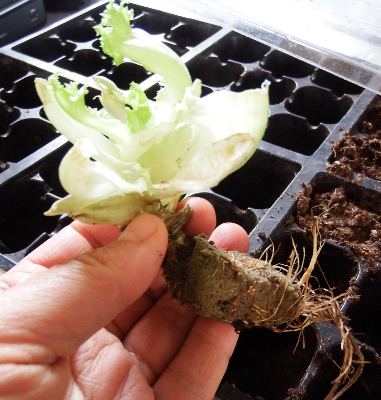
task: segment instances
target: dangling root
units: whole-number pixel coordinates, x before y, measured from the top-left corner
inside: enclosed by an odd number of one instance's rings
[[[313,232],[312,231],[313,239],[313,252],[309,266],[303,275],[299,283],[300,286],[307,284],[311,276],[315,266],[317,263],[317,259],[319,255],[322,248],[322,244],[320,238],[318,223],[319,225],[319,220],[320,219],[316,218],[312,228]],[[319,247],[318,246],[318,242],[320,242],[321,243]]]
[[[336,302],[331,305],[333,306],[326,310],[330,317],[330,321],[338,328],[342,339],[341,348],[344,353],[344,359],[341,367],[339,376],[333,381],[333,385],[329,393],[326,397],[326,400],[336,400],[357,381],[363,371],[365,360],[360,348],[352,334],[349,327],[345,325],[344,321],[339,308],[339,304]],[[355,363],[357,367],[353,367]]]
[[[176,214],[169,224],[176,229],[170,232],[170,239],[166,256],[162,268],[172,297],[199,315],[205,316],[221,322],[232,324],[237,331],[255,326],[267,328],[279,332],[303,330],[314,322],[331,322],[337,327],[341,335],[344,358],[340,371],[326,400],[334,400],[341,396],[358,378],[363,370],[364,358],[340,311],[339,300],[350,293],[334,297],[331,290],[326,294],[321,290],[313,290],[309,284],[321,247],[317,217],[313,230],[313,253],[309,266],[299,279],[303,269],[304,257],[301,262],[294,243],[288,267],[273,265],[266,259],[256,259],[237,252],[218,249],[202,235],[192,238],[186,237],[179,228],[186,219],[184,215],[191,215],[191,209],[186,209]]]

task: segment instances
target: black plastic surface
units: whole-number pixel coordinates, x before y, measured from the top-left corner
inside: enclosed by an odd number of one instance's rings
[[[202,78],[204,94],[222,89],[237,91],[259,87],[265,78],[270,80],[270,113],[268,127],[257,151],[244,167],[225,179],[216,188],[196,194],[210,200],[216,209],[218,222],[237,222],[249,233],[251,243],[250,254],[258,255],[272,242],[281,246],[275,261],[286,262],[291,246],[290,236],[310,254],[312,245],[293,221],[298,193],[309,183],[317,190],[344,183],[360,196],[370,190],[381,196],[381,183],[368,178],[353,182],[324,173],[332,158],[332,143],[338,141],[346,131],[355,131],[358,123],[374,105],[374,94],[271,47],[233,32],[226,32],[220,27],[131,4],[135,11],[134,24],[158,36],[180,55],[185,55],[192,78]],[[71,145],[59,135],[47,120],[33,86],[35,76],[47,77],[56,66],[73,73],[85,84],[94,75],[105,75],[125,90],[132,79],[140,83],[151,77],[141,66],[130,62],[115,68],[109,58],[101,53],[98,41],[92,28],[98,21],[103,5],[89,10],[77,17],[14,46],[11,52],[0,54],[0,264],[6,270],[71,221],[66,217],[44,217],[43,213],[57,197],[66,195],[58,179],[58,164]],[[217,396],[223,399],[285,399],[322,399],[329,390],[331,381],[338,375],[338,369],[327,354],[340,358],[340,339],[335,328],[329,324],[316,324],[305,332],[306,347],[297,346],[298,334],[279,334],[255,328],[242,333]],[[349,249],[327,241],[319,258],[322,272],[317,274],[320,284],[334,287],[337,294],[345,292],[353,280],[358,288],[359,298],[343,304],[343,313],[350,318],[354,333],[369,361],[361,378],[342,398],[347,399],[381,399],[380,339],[381,335],[381,268],[370,270],[360,263]],[[153,86],[146,91],[152,96],[157,87]]]

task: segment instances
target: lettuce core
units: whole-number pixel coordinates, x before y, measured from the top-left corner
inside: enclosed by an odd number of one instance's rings
[[[228,175],[242,166],[253,155],[266,128],[269,110],[268,88],[269,84],[266,80],[260,89],[252,89],[241,92],[218,91],[201,98],[201,82],[197,78],[193,83],[185,65],[175,52],[149,34],[130,25],[134,10],[129,10],[125,1],[118,5],[110,1],[102,15],[101,23],[94,29],[99,34],[103,51],[113,58],[116,65],[129,60],[140,63],[149,71],[161,75],[161,87],[155,100],[149,100],[136,83],[132,82],[128,91],[122,91],[110,80],[104,77],[94,77],[100,91],[100,99],[103,109],[99,110],[85,106],[86,87],[80,87],[77,83],[61,84],[58,75],[52,75],[47,80],[36,78],[36,88],[44,107],[45,112],[51,122],[74,146],[63,159],[59,168],[59,178],[68,195],[54,203],[46,215],[66,214],[87,223],[126,225],[136,214],[145,210],[147,206],[158,200],[172,212],[180,196],[188,192],[204,190],[215,186]]]

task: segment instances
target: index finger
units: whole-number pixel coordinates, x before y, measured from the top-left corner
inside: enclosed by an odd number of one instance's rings
[[[114,225],[95,225],[85,224],[75,220],[73,223],[63,229],[27,256],[24,260],[41,265],[48,268],[54,265],[64,263],[79,255],[107,245],[112,242],[118,239],[121,233],[120,229]]]
[[[91,251],[97,248],[105,246],[118,239],[121,233],[119,228],[114,225],[97,225],[85,224],[75,220],[73,223],[64,228],[28,255],[10,271],[0,278],[0,290],[5,290],[17,283],[22,283],[26,281],[36,274],[42,272],[46,269],[58,264],[63,264],[80,255]],[[182,208],[185,204],[189,204],[194,210],[194,216],[185,227],[186,233],[191,236],[201,233],[209,236],[215,227],[216,221],[216,217],[211,205],[209,202],[201,198],[191,197],[179,203],[179,208]],[[156,297],[159,297],[163,292],[162,288],[163,284],[160,280],[157,284]]]
[[[77,221],[74,222],[60,231],[28,255],[8,272],[0,277],[0,290],[5,290],[17,284],[24,283],[33,276],[46,270],[46,269],[58,264],[63,264],[80,255],[106,245],[118,239],[120,232],[117,226],[109,225],[87,225]]]

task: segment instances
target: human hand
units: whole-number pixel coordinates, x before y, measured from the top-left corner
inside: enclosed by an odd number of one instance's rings
[[[121,234],[116,226],[95,226],[74,222],[42,245],[0,278],[0,399],[102,399],[166,399],[212,399],[224,373],[238,337],[231,326],[197,316],[171,299],[160,272],[160,265],[165,253],[167,244],[167,229],[159,218],[149,214],[141,214],[134,219]],[[189,202],[195,213],[184,229],[190,237],[203,232],[220,247],[248,252],[249,240],[243,229],[234,224],[224,224],[215,229],[215,213],[209,202],[198,198],[191,198],[181,203]]]

